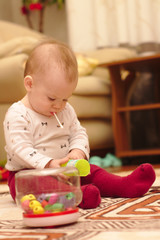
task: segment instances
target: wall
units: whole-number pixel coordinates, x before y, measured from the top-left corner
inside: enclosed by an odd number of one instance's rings
[[[6,20],[7,19],[11,19],[11,14],[12,16],[11,12],[11,8],[9,2],[10,1],[0,0],[0,19]]]
[[[67,28],[67,24],[65,6],[61,9],[58,9],[56,5],[52,5],[46,9],[44,20],[44,32],[45,34],[62,41],[68,43]],[[28,26],[24,15],[22,15],[20,10],[21,6],[22,0],[10,0],[8,1],[4,0],[0,0],[0,19],[3,20],[9,21],[22,25],[29,27]],[[35,12],[32,16],[32,21],[34,22],[34,26],[37,27],[38,12]]]

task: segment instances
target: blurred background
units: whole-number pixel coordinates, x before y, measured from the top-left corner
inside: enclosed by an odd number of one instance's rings
[[[98,63],[103,63],[131,58],[137,56],[149,56],[160,52],[160,0],[8,0],[0,0],[0,54],[1,60],[0,71],[1,105],[0,116],[1,114],[0,130],[3,135],[3,129],[2,124],[5,112],[9,105],[23,96],[22,85],[24,61],[27,59],[29,51],[27,53],[25,47],[32,49],[31,39],[26,38],[27,35],[37,39],[37,35],[22,29],[25,27],[30,30],[31,28],[43,34],[64,42],[70,45],[77,55],[79,71],[79,85],[71,99],[71,103],[74,107],[83,126],[86,127],[90,140],[91,150],[104,149],[103,157],[110,149],[114,151],[114,140],[111,121],[112,103],[112,94],[110,76],[107,69],[99,68]],[[128,126],[132,149],[146,149],[159,148],[160,144],[159,123],[160,110],[153,111],[151,110],[145,111],[131,112]],[[155,84],[156,80],[152,72],[146,72],[136,75],[134,83],[127,96],[127,104],[132,105],[150,104],[155,102]],[[0,159],[5,159],[4,146],[4,141],[2,138],[1,143]],[[4,25],[3,20],[23,27],[18,29],[14,26]],[[157,104],[160,99],[159,91],[157,91]],[[92,58],[90,63],[87,57]],[[10,88],[10,94],[6,93]],[[11,82],[15,88],[11,87]]]
[[[65,0],[63,5],[59,8],[57,7],[57,3],[48,5],[46,6],[43,18],[44,32],[46,34],[70,44],[76,51],[82,51],[105,47],[125,46],[136,47],[137,53],[150,53],[159,51],[160,33],[160,0],[84,0]],[[10,21],[22,25],[27,26],[26,16],[22,13],[21,9],[25,0],[0,0],[0,19]],[[31,18],[35,29],[38,29],[39,11],[31,11]]]

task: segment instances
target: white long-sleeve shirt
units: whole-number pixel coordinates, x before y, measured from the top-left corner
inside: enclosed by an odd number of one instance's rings
[[[25,107],[23,103],[20,101],[13,104],[9,109],[6,114],[4,122],[4,131],[5,135],[6,145],[5,149],[7,153],[7,158],[6,169],[11,171],[15,171],[26,168],[37,168],[42,169],[52,159],[57,159],[65,157],[69,152],[71,150],[75,148],[81,149],[86,155],[89,159],[89,150],[88,137],[84,128],[80,124],[78,120],[75,112],[71,105],[67,102],[65,109],[58,114],[59,119],[64,128],[60,127],[55,117],[48,117],[40,114],[30,109]]]

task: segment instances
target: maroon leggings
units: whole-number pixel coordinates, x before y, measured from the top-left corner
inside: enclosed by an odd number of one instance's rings
[[[123,177],[107,172],[106,170],[90,163],[91,170],[90,174],[85,177],[81,177],[81,189],[83,193],[83,198],[88,200],[86,201],[92,200],[93,196],[95,195],[95,191],[98,192],[99,196],[106,197],[139,197],[146,193],[155,180],[156,175],[154,170],[151,164],[146,163],[141,165],[135,169],[132,173],[127,176]],[[75,187],[69,190],[67,186],[64,181],[58,181],[54,178],[50,176],[38,176],[36,180],[34,177],[28,181],[23,179],[17,183],[17,187],[22,193],[24,190],[29,193],[30,189],[35,190],[37,194],[42,193],[46,191],[47,188],[50,192],[54,189],[63,189],[67,191],[74,191]],[[15,201],[16,194],[15,187],[15,172],[10,172],[8,180],[8,183],[12,197]],[[92,191],[92,198],[90,193],[88,192]],[[71,186],[68,187],[71,188]]]
[[[105,170],[95,165],[91,164],[91,172],[88,176],[84,177],[81,177],[81,186],[88,184],[92,184],[96,185],[95,181],[93,181],[93,176],[95,179],[95,175],[97,175],[96,177],[96,181],[99,182],[100,180],[98,176],[101,176],[98,173],[98,175],[95,173],[99,172],[99,173],[101,172],[102,174],[107,173]],[[15,184],[15,174],[18,172],[14,171],[10,171],[9,174],[8,180],[8,184],[10,191],[10,193],[13,199],[15,200],[16,195]],[[44,176],[43,179],[43,181],[41,177],[39,177],[39,181],[41,182],[41,189],[39,188],[39,192],[43,192],[43,188],[44,189],[48,188],[46,189],[52,188],[53,190],[53,184],[55,184],[55,180],[52,178],[47,178],[47,181],[44,180]],[[36,185],[33,180],[32,183],[31,183],[26,185],[23,181],[23,184],[22,182],[20,188],[25,189],[26,192],[27,190],[26,188],[28,188],[28,191],[29,191],[30,184],[32,184],[31,188],[32,188],[33,191],[33,184],[35,185],[35,189],[36,187]],[[38,189],[36,189],[36,191],[37,192]],[[65,185],[64,186],[65,188]]]

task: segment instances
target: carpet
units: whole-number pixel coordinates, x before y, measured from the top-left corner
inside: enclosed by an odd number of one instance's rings
[[[149,240],[152,238],[156,240],[160,239],[160,173],[156,171],[157,178],[155,182],[148,192],[143,197],[130,199],[124,198],[103,198],[100,206],[95,209],[85,210],[79,209],[80,216],[77,222],[73,224],[49,228],[30,228],[23,225],[21,209],[17,207],[11,198],[6,184],[0,184],[0,239],[7,240],[12,239],[16,240],[20,239],[27,240],[27,239],[34,240],[40,239],[41,240],[88,240],[113,240],[142,239]],[[127,175],[129,172],[118,174],[121,175]]]

